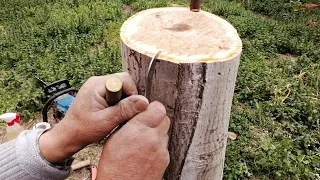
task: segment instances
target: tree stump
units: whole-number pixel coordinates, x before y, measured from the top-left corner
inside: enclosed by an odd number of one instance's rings
[[[222,179],[229,121],[233,95],[242,47],[242,43],[234,27],[226,21],[217,16],[204,11],[194,13],[187,8],[177,7],[160,8],[145,10],[129,18],[123,25],[120,33],[122,44],[123,70],[130,73],[136,84],[140,95],[144,94],[148,67],[153,56],[160,51],[153,78],[151,93],[151,101],[157,100],[164,104],[171,122],[169,149],[171,161],[164,178],[168,180],[174,180],[178,179],[191,180]]]

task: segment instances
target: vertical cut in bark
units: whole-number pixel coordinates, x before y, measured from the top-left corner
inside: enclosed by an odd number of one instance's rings
[[[226,21],[217,16],[204,11],[195,14],[187,8],[173,7],[145,10],[129,18],[123,25],[120,32],[122,44],[123,70],[129,72],[137,85],[139,94],[144,94],[147,71],[150,60],[157,52],[161,51],[153,78],[151,94],[151,100],[156,100],[161,102],[165,105],[168,115],[171,119],[169,150],[171,158],[171,162],[165,175],[165,179],[170,180],[183,179],[181,180],[208,179],[222,179],[229,121],[233,94],[242,47],[242,43],[234,27]]]

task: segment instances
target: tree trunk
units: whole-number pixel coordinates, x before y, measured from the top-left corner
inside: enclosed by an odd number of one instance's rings
[[[203,11],[195,13],[186,8],[173,7],[175,8],[160,8],[143,11],[129,18],[122,26],[120,35],[122,43],[123,70],[129,72],[137,85],[139,94],[144,94],[148,67],[153,56],[161,50],[153,77],[151,96],[151,101],[157,100],[164,104],[171,122],[169,149],[171,161],[164,178],[168,180],[222,179],[229,121],[233,94],[242,47],[242,43],[235,29],[226,21],[214,15]]]

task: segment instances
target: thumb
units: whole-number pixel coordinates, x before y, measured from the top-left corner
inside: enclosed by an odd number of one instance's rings
[[[122,100],[114,106],[111,106],[103,110],[102,109],[102,114],[113,128],[119,125],[124,122],[128,121],[129,120],[141,112],[145,111],[148,107],[149,103],[147,99],[143,96],[139,95],[132,95]]]

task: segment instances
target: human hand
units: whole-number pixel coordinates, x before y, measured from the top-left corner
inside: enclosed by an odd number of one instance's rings
[[[40,152],[49,162],[56,163],[64,160],[72,156],[72,155],[91,143],[100,141],[106,137],[116,126],[130,119],[139,113],[147,109],[148,101],[145,97],[137,95],[137,90],[133,81],[128,73],[119,73],[114,75],[119,77],[123,83],[123,92],[127,97],[114,106],[109,107],[105,99],[106,95],[105,83],[108,76],[102,76],[92,77],[86,81],[86,82],[80,89],[71,106],[63,120],[56,125],[53,129],[43,134],[39,140]]]
[[[167,147],[168,143],[168,130],[170,126],[170,121],[166,114],[164,106],[158,102],[153,102],[148,106],[147,110],[137,115],[130,120],[120,129],[109,137],[104,146],[99,162],[97,180],[155,180],[161,180],[170,160],[168,149]]]

